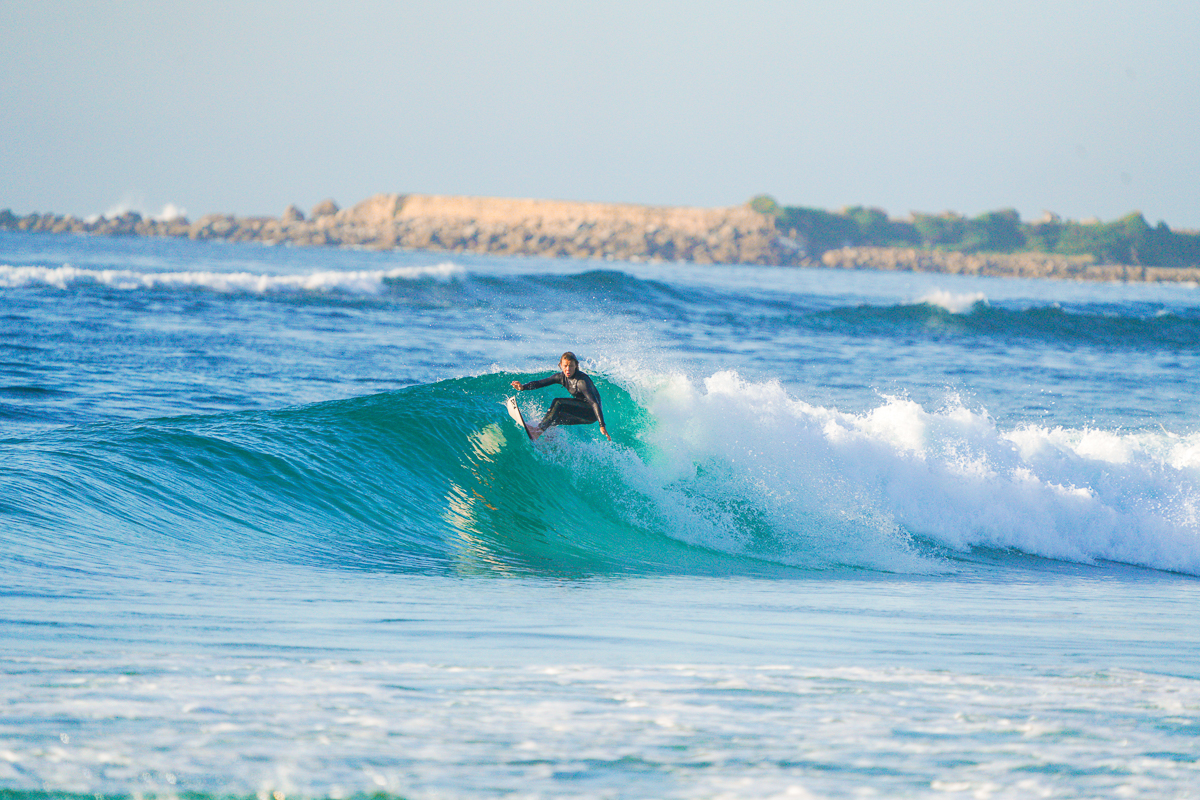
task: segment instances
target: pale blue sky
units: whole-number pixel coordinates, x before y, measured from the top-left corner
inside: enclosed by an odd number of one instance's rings
[[[1113,219],[1135,209],[1177,228],[1200,228],[1200,7],[1194,1],[875,2],[515,2],[81,2],[0,0],[0,208],[88,215],[130,204],[152,214],[172,202],[194,219],[209,211],[279,215],[290,202],[306,210],[327,196],[347,206],[380,192],[416,192],[713,206],[737,204],[762,191],[787,204],[833,209],[856,204],[881,207],[893,216],[950,209],[968,214],[1014,206],[1029,220],[1050,209],[1066,217]]]

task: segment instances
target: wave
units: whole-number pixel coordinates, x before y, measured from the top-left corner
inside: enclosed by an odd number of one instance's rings
[[[289,409],[65,428],[0,442],[13,489],[0,504],[11,559],[31,568],[70,569],[225,569],[230,559],[252,563],[287,562],[332,569],[545,576],[614,573],[784,574],[796,570],[872,570],[928,574],[963,568],[986,554],[1011,552],[1087,564],[1108,561],[1200,575],[1200,435],[1029,427],[1004,430],[984,412],[956,404],[931,411],[903,398],[887,398],[869,413],[849,414],[797,400],[776,383],[751,383],[725,371],[696,384],[681,375],[650,381],[599,381],[617,443],[609,444],[591,427],[554,430],[533,446],[508,418],[499,402],[514,376],[506,373],[463,378],[376,395]],[[550,397],[521,395],[527,417],[536,417]]]
[[[991,339],[1005,341],[1033,341],[1070,346],[1084,345],[1112,349],[1200,350],[1200,318],[1156,308],[1134,308],[1088,307],[1066,309],[1057,305],[1011,308],[990,305],[982,297],[967,305],[970,296],[945,298],[928,298],[917,303],[886,306],[864,305],[840,308],[792,318],[795,325],[850,335],[904,335],[928,338]]]
[[[196,271],[157,272],[116,269],[0,265],[0,288],[47,287],[60,290],[149,291],[208,291],[220,295],[301,298],[306,302],[344,302],[347,296],[406,307],[544,308],[561,306],[566,298],[602,311],[660,322],[666,320],[718,326],[740,335],[785,329],[852,336],[915,336],[923,338],[984,338],[1011,341],[1026,340],[1107,348],[1190,350],[1200,348],[1200,317],[1191,310],[1168,310],[1157,304],[1081,304],[1067,309],[1057,304],[1016,307],[991,304],[981,292],[957,293],[937,289],[912,302],[828,307],[828,297],[675,284],[662,280],[645,279],[614,270],[591,270],[579,273],[499,275],[478,274],[450,262],[428,266],[409,266],[375,270],[314,270],[299,274]]]
[[[0,288],[21,288],[29,286],[46,286],[64,290],[81,286],[95,286],[128,291],[140,289],[205,289],[221,293],[268,294],[286,292],[342,292],[362,294],[379,294],[391,281],[427,278],[447,279],[463,273],[462,267],[447,263],[433,266],[398,267],[386,270],[315,271],[297,275],[239,272],[188,271],[166,272],[144,272],[129,270],[80,268],[69,265],[57,267],[0,265]]]

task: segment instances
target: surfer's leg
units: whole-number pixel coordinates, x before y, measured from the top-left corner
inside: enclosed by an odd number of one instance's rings
[[[539,430],[543,432],[552,426],[561,425],[590,424],[597,421],[591,406],[587,402],[573,398],[560,398],[553,399],[551,407],[538,426]]]

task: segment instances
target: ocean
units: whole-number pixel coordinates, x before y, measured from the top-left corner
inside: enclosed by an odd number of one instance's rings
[[[0,232],[0,799],[476,798],[1200,797],[1200,289],[1193,285],[1083,283],[882,272],[367,251]],[[612,444],[593,426],[563,427],[531,444],[502,407],[511,381],[549,376],[570,349],[601,391]],[[520,393],[526,419],[537,419],[561,388]]]

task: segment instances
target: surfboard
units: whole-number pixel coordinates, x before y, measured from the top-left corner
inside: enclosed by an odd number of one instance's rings
[[[524,430],[531,441],[535,440],[540,433],[533,429],[526,423],[520,410],[517,404],[515,396],[508,396],[504,402],[509,414],[516,423]]]

